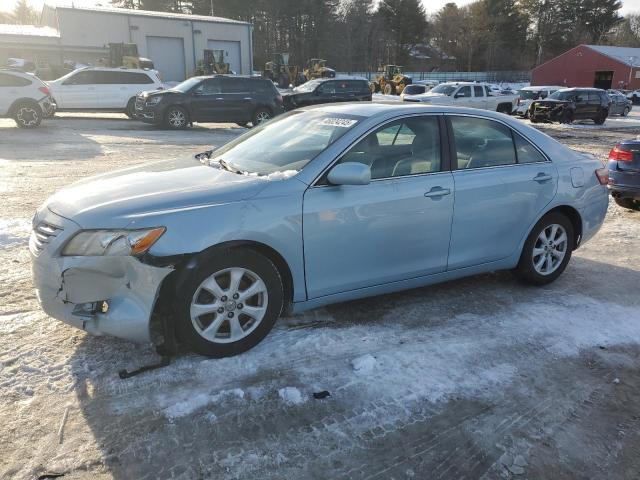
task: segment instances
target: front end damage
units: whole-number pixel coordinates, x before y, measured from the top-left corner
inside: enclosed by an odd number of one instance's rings
[[[94,335],[109,335],[137,342],[151,342],[150,321],[162,282],[173,269],[169,266],[160,267],[146,264],[136,257],[130,256],[61,256],[60,252],[67,240],[81,229],[73,222],[48,211],[35,222],[29,245],[32,258],[32,271],[37,297],[44,311],[50,316]]]
[[[531,103],[528,113],[531,120],[535,122],[564,122],[571,114],[571,104],[567,102],[536,101]]]

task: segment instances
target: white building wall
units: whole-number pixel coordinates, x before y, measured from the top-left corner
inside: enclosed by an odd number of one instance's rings
[[[236,73],[252,74],[251,28],[249,24],[219,23],[186,19],[160,18],[132,14],[63,8],[57,8],[57,19],[60,36],[60,44],[64,47],[106,47],[108,43],[128,42],[137,44],[140,56],[147,57],[147,36],[183,38],[186,77],[190,76],[195,68],[197,61],[203,59],[208,40],[240,41],[241,71]]]

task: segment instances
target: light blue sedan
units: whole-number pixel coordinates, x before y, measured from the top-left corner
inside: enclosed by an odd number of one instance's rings
[[[554,281],[565,269],[573,251],[599,231],[607,211],[606,171],[596,159],[574,152],[540,132],[502,114],[479,110],[399,104],[338,104],[296,110],[252,130],[219,149],[188,158],[153,163],[84,180],[55,193],[36,213],[30,243],[34,280],[40,303],[47,314],[91,333],[159,343],[173,332],[195,352],[216,357],[234,355],[253,347],[265,337],[281,314],[423,286],[490,271],[510,269],[523,281],[538,286]]]

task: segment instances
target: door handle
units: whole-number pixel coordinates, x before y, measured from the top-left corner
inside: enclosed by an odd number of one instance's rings
[[[425,197],[433,198],[434,197],[439,197],[443,196],[448,195],[452,192],[449,188],[444,188],[437,186],[438,187],[434,187],[429,191],[424,194]]]
[[[221,97],[217,97],[218,98],[214,98],[216,99],[214,100],[221,101],[225,99]]]
[[[253,99],[250,97],[246,97],[242,99],[245,100],[249,100],[249,101]]]
[[[541,183],[552,179],[553,178],[551,175],[547,174],[545,174],[541,172],[537,176],[533,178],[533,180],[539,183]]]

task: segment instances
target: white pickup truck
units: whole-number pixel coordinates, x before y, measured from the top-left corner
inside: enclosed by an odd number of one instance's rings
[[[437,105],[457,106],[491,110],[509,114],[515,109],[518,99],[518,95],[504,95],[493,92],[488,84],[468,82],[450,82],[440,84],[424,94],[410,95],[404,96],[403,101],[408,102],[419,102]]]

